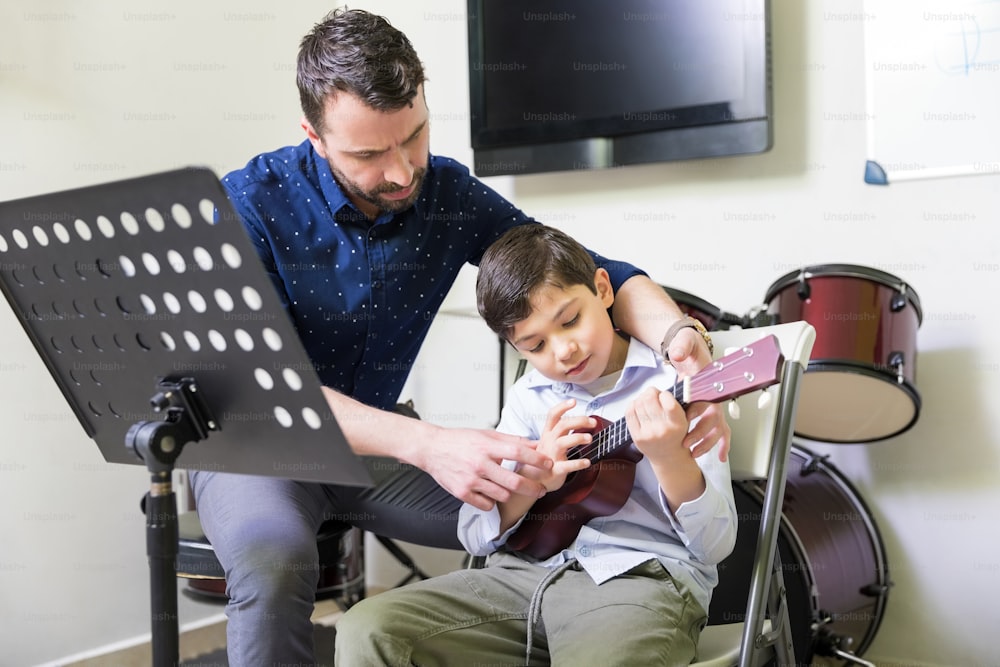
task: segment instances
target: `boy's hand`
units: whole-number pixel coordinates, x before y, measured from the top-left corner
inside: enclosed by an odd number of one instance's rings
[[[567,454],[572,448],[591,443],[592,437],[587,430],[596,427],[596,420],[587,416],[579,416],[565,417],[566,413],[575,406],[575,400],[569,399],[558,404],[549,410],[542,435],[536,446],[536,450],[553,461],[552,469],[543,469],[528,465],[523,466],[520,471],[522,475],[543,484],[548,491],[555,491],[563,485],[568,474],[584,469],[590,465],[589,459],[583,457],[568,459]]]
[[[719,461],[727,461],[731,435],[731,430],[720,405],[706,402],[698,402],[688,406],[687,417],[689,421],[694,421],[697,416],[701,418],[686,439],[688,447],[696,458],[709,451],[718,443],[722,444],[719,450]],[[701,335],[694,328],[682,328],[669,345],[669,356],[679,376],[692,377],[712,361],[707,345]]]
[[[625,416],[628,429],[637,448],[652,461],[667,461],[679,455],[689,459],[693,456],[691,450],[683,445],[689,427],[689,423],[683,409],[670,392],[658,390],[654,387],[647,387],[639,395],[626,411]]]

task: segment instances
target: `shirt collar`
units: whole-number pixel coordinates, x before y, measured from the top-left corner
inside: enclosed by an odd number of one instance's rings
[[[316,152],[310,143],[309,150],[312,161],[315,166],[315,171],[319,180],[320,188],[327,202],[330,212],[334,216],[345,206],[352,206],[349,200],[334,178],[328,162]]]

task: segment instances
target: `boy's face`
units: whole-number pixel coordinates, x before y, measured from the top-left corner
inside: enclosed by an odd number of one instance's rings
[[[623,367],[628,344],[615,332],[607,311],[615,297],[606,270],[598,269],[595,275],[596,295],[583,285],[576,285],[566,290],[547,285],[535,290],[530,299],[532,311],[528,317],[514,325],[509,339],[513,346],[540,372],[551,380],[579,384],[587,384]]]

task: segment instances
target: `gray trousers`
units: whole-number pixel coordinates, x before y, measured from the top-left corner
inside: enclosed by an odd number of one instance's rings
[[[319,571],[316,537],[319,526],[329,519],[341,520],[377,534],[427,546],[462,549],[455,533],[459,501],[441,488],[429,475],[415,468],[384,459],[366,459],[376,486],[368,489],[297,482],[277,478],[199,471],[190,474],[201,524],[227,575],[227,650],[230,667],[271,667],[275,665],[309,665],[315,663],[311,620]]]
[[[689,664],[695,656],[697,639],[707,619],[705,612],[685,588],[679,587],[658,561],[650,561],[598,586],[578,565],[562,571],[541,592],[530,657],[526,656],[529,611],[538,586],[550,571],[508,554],[496,554],[486,568],[462,570],[377,594],[352,607],[337,623],[335,664],[342,667],[469,666],[546,665],[574,667],[653,666],[676,667]]]

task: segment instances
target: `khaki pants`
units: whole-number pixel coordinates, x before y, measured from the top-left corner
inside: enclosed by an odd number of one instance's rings
[[[527,620],[533,592],[549,571],[508,554],[496,554],[487,568],[459,571],[378,594],[352,607],[337,624],[335,663],[344,667],[411,666],[501,667],[526,664],[583,667],[654,665],[673,667],[689,664],[694,658],[698,635],[706,622],[706,613],[686,589],[680,588],[658,561],[652,560],[598,586],[576,565],[561,573],[544,589],[529,662],[526,656]]]

